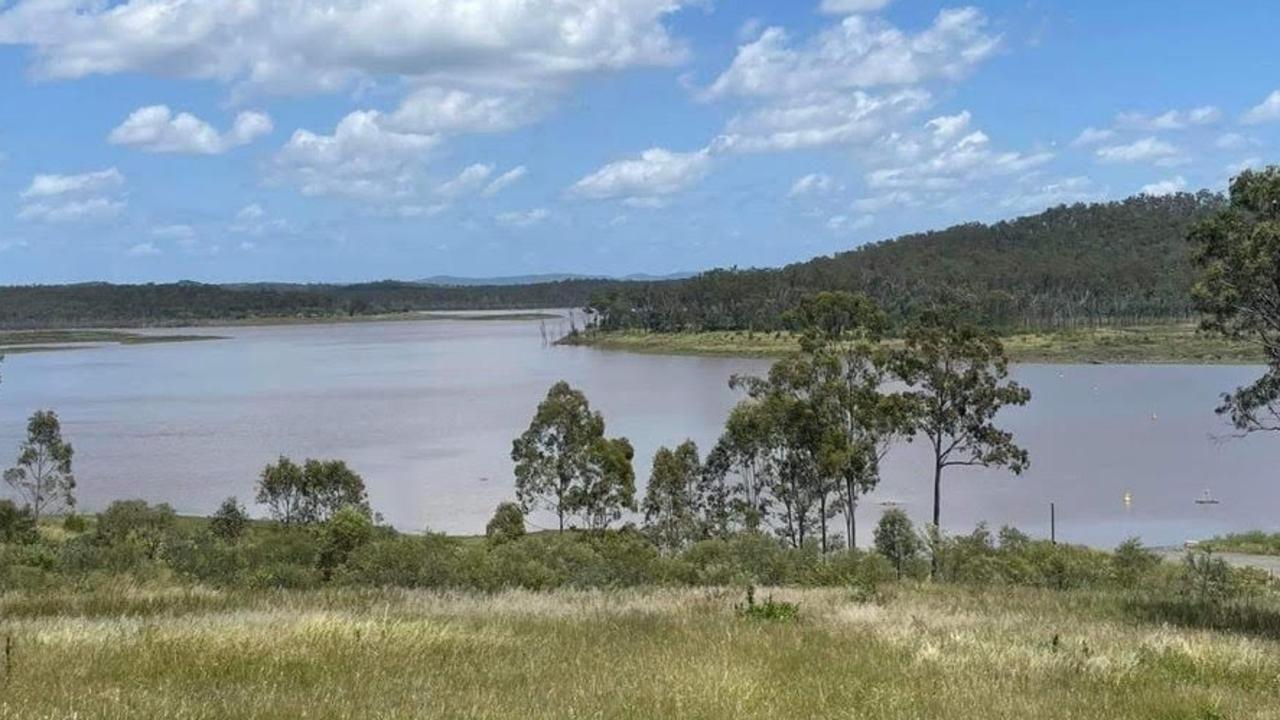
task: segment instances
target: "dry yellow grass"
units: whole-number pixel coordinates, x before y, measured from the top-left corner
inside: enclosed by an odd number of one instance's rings
[[[1103,597],[1028,590],[969,591],[956,588],[899,588],[882,604],[855,604],[844,590],[759,590],[801,605],[799,623],[770,623],[737,617],[738,590],[638,590],[477,595],[384,591],[230,594],[206,590],[149,591],[125,586],[88,593],[0,596],[0,633],[16,640],[11,676],[0,683],[0,718],[1130,718],[1280,718],[1280,643],[1237,635],[1170,628],[1129,620]]]

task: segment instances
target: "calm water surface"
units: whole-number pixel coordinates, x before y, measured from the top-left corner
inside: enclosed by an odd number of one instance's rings
[[[0,386],[0,449],[7,464],[21,439],[27,415],[39,408],[56,408],[75,447],[81,506],[95,511],[113,499],[137,497],[170,503],[180,512],[208,514],[229,494],[249,501],[258,471],[277,456],[343,458],[365,477],[374,507],[399,528],[479,533],[497,503],[513,496],[509,447],[550,385],[562,378],[581,388],[605,415],[611,434],[627,435],[638,450],[637,472],[643,479],[655,448],[691,437],[705,449],[713,443],[736,396],[726,385],[731,373],[765,371],[767,363],[753,360],[643,355],[543,346],[538,321],[429,321],[425,322],[216,329],[227,340],[166,345],[118,346],[8,357]],[[1219,393],[1256,377],[1258,368],[1182,366],[1027,366],[1014,372],[1035,393],[1031,405],[1002,417],[1032,455],[1032,468],[1022,476],[959,468],[944,480],[943,524],[950,530],[968,530],[981,519],[1047,535],[1049,502],[1057,503],[1059,539],[1108,546],[1134,534],[1153,544],[1171,544],[1232,529],[1278,528],[1280,438],[1218,439],[1229,431],[1212,412]],[[866,501],[859,519],[862,543],[886,502],[900,502],[917,521],[929,516],[930,463],[920,443],[894,452],[879,490]],[[1221,503],[1215,507],[1194,504],[1207,488]]]

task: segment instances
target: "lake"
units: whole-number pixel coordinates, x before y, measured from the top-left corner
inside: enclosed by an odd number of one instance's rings
[[[122,497],[168,502],[181,513],[208,514],[227,496],[236,495],[250,505],[256,476],[277,455],[344,459],[366,479],[373,507],[399,528],[479,534],[495,506],[514,495],[509,449],[551,384],[563,378],[582,389],[606,418],[610,435],[627,435],[635,445],[641,486],[656,447],[690,438],[709,449],[738,396],[726,386],[731,373],[764,372],[769,364],[760,360],[642,355],[543,345],[539,321],[431,321],[206,329],[228,339],[206,342],[96,347],[71,351],[12,355],[3,363],[0,390],[0,459],[11,465],[31,411],[56,409],[74,446],[81,507],[92,512]],[[955,469],[943,481],[943,527],[965,532],[981,519],[1047,537],[1050,501],[1056,503],[1059,540],[1109,546],[1135,534],[1150,544],[1173,544],[1235,529],[1277,529],[1280,487],[1275,478],[1280,438],[1221,439],[1230,430],[1213,412],[1219,394],[1259,375],[1259,368],[1210,366],[1023,366],[1014,375],[1033,390],[1033,403],[1001,417],[1031,455],[1032,467],[1020,477],[997,471]],[[920,443],[895,449],[884,469],[882,487],[864,501],[859,520],[859,542],[866,544],[885,503],[900,503],[917,522],[927,520],[931,505],[931,463]],[[1207,488],[1221,504],[1196,505]],[[532,525],[550,526],[551,517],[534,516]]]

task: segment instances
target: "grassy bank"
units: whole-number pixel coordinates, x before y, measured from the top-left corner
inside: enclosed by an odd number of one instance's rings
[[[1021,589],[992,591],[907,585],[887,587],[881,600],[859,603],[841,589],[760,591],[799,605],[800,619],[789,623],[747,619],[735,613],[739,590],[515,591],[482,595],[380,590],[250,593],[109,586],[86,594],[0,595],[0,634],[14,639],[9,675],[0,679],[0,717],[365,718],[1099,718],[1274,718],[1280,672],[1280,643],[1229,633],[1174,628],[1128,617],[1123,597]]]
[[[1014,363],[1160,363],[1227,364],[1262,362],[1262,355],[1254,345],[1230,341],[1202,333],[1192,324],[1168,324],[1123,328],[1098,328],[1009,334],[1003,340]],[[665,354],[762,357],[777,357],[797,348],[797,337],[788,333],[754,333],[735,331],[675,333],[628,332],[586,333],[563,340],[563,344],[588,346],[611,350]]]
[[[137,345],[200,341],[222,339],[218,336],[197,334],[146,334],[128,331],[97,329],[73,330],[0,331],[0,354],[12,353],[35,352],[70,349],[84,345],[118,344],[127,345]]]
[[[1262,531],[1250,531],[1250,532],[1230,534],[1213,538],[1200,543],[1199,547],[1217,552],[1229,552],[1253,555],[1280,556],[1280,533],[1269,534]]]

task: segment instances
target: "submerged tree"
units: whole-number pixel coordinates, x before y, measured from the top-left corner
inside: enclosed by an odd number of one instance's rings
[[[1008,379],[1008,361],[1001,343],[992,333],[979,331],[957,319],[953,313],[925,313],[907,329],[904,349],[896,355],[895,373],[909,388],[906,393],[913,430],[926,438],[933,453],[933,527],[940,528],[941,488],[944,472],[951,467],[1006,467],[1019,475],[1029,464],[1028,453],[1014,443],[1012,433],[995,426],[995,417],[1003,407],[1023,405],[1030,401],[1030,391]],[[933,563],[936,574],[937,557]]]
[[[20,449],[16,467],[4,471],[3,480],[26,501],[36,522],[43,515],[62,509],[74,508],[76,482],[72,471],[73,447],[63,440],[59,418],[53,411],[38,411],[29,419],[26,439]]]
[[[632,465],[634,450],[626,438],[610,439],[605,437],[605,424],[602,415],[592,410],[586,396],[562,381],[554,385],[540,404],[528,429],[514,441],[511,456],[515,466],[517,500],[526,513],[539,505],[557,514],[560,532],[565,529],[566,519],[580,513],[590,527],[600,529],[620,517],[623,510],[635,508],[634,471]]]
[[[1193,226],[1189,237],[1193,247],[1193,262],[1200,272],[1191,292],[1197,308],[1206,315],[1203,327],[1234,339],[1252,340],[1262,348],[1268,363],[1268,371],[1252,384],[1225,395],[1217,413],[1229,416],[1234,426],[1242,432],[1280,431],[1280,167],[1273,166],[1261,171],[1246,170],[1231,182],[1229,207]]]

